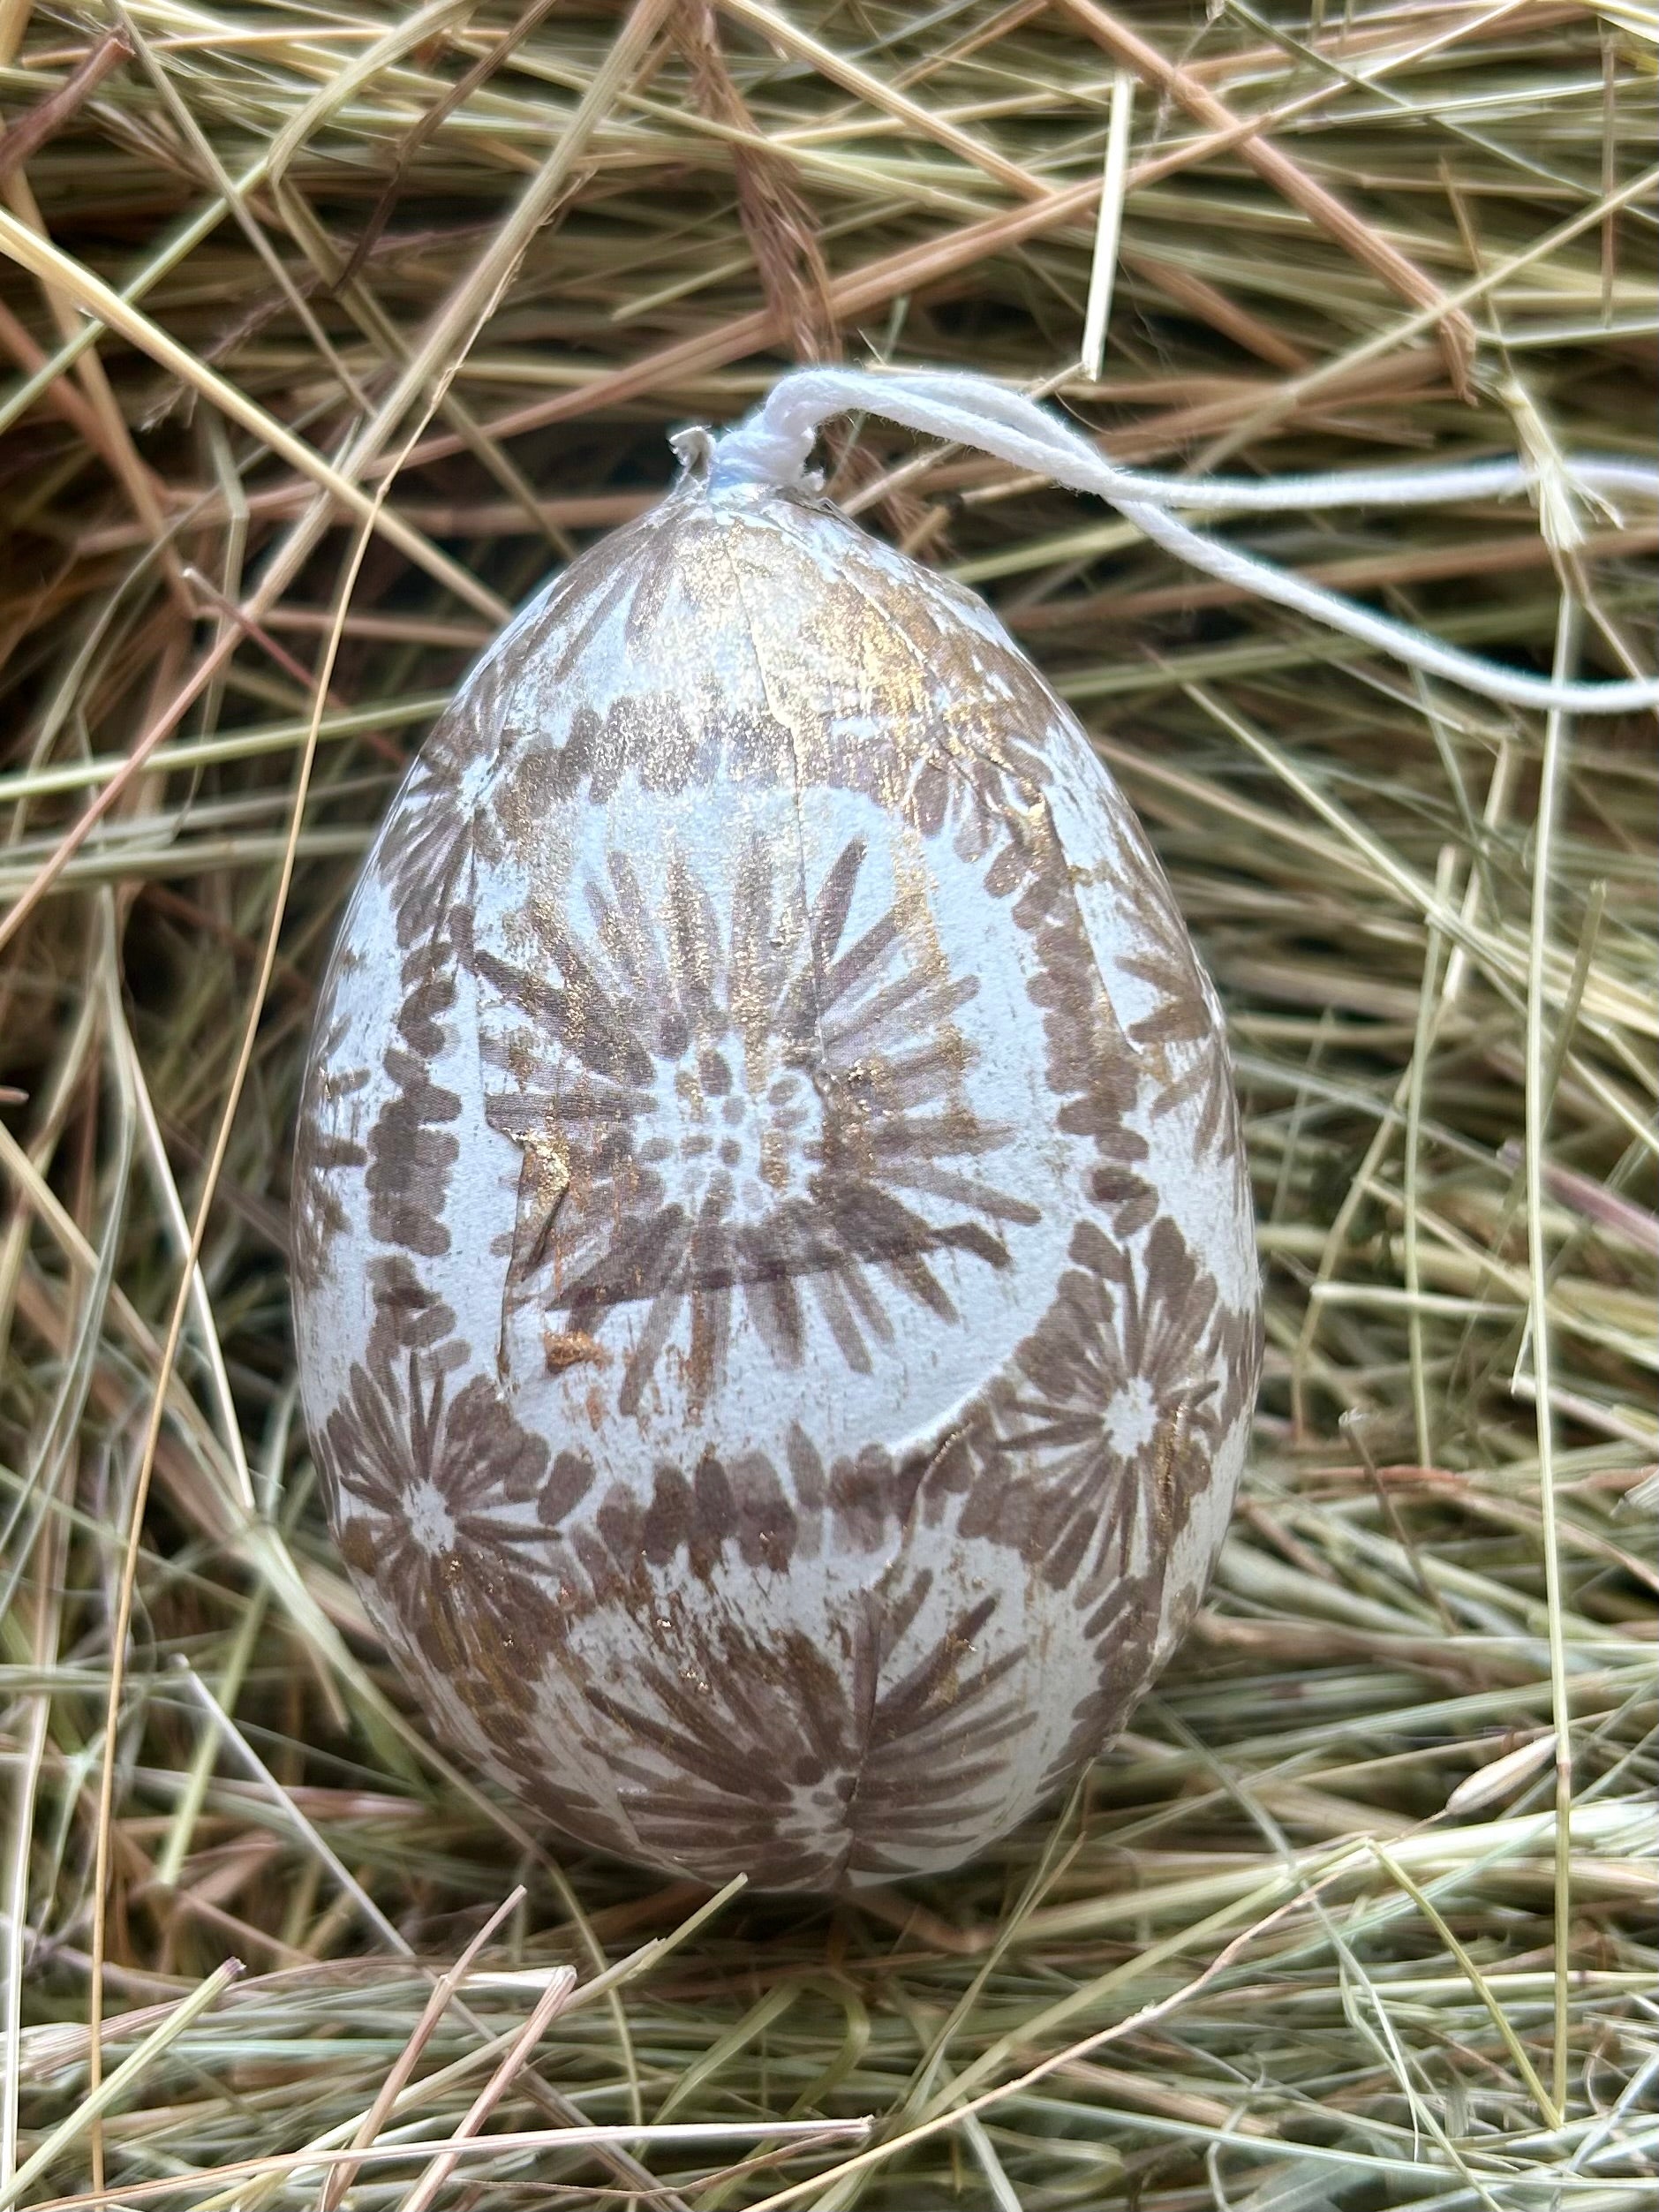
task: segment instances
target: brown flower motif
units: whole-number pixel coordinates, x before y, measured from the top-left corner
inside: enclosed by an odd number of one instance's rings
[[[334,1240],[347,1225],[347,1215],[332,1180],[342,1169],[360,1167],[367,1159],[364,1146],[342,1135],[326,1133],[313,1114],[301,1118],[296,1144],[290,1204],[290,1263],[292,1280],[304,1292],[315,1288],[326,1271]]]
[[[596,1338],[615,1308],[642,1303],[647,1313],[621,1381],[620,1406],[634,1412],[662,1355],[683,1328],[682,1368],[696,1398],[705,1399],[721,1373],[737,1298],[773,1359],[796,1368],[805,1355],[809,1298],[849,1369],[869,1372],[871,1344],[894,1340],[896,1305],[908,1301],[949,1322],[959,1317],[931,1258],[950,1250],[999,1269],[1010,1264],[1003,1227],[1036,1222],[1037,1210],[984,1179],[977,1166],[1013,1134],[975,1116],[961,1087],[977,1053],[954,1018],[977,992],[977,978],[951,978],[913,917],[891,910],[848,943],[848,923],[866,848],[856,839],[842,849],[810,902],[790,877],[780,887],[768,844],[757,835],[744,851],[725,914],[682,855],[670,856],[665,897],[650,901],[626,857],[612,855],[607,883],[587,885],[590,930],[583,937],[539,902],[523,918],[542,956],[532,970],[478,950],[476,970],[527,1023],[485,1046],[524,1086],[489,1096],[488,1119],[524,1152],[511,1274],[517,1284],[550,1280],[547,1307]]]
[[[1157,1634],[1162,1600],[1163,1575],[1161,1561],[1140,1573],[1116,1577],[1102,1588],[1084,1625],[1098,1667],[1095,1683],[1074,1705],[1067,1738],[1048,1768],[1040,1789],[1043,1795],[1070,1783],[1084,1763],[1099,1755],[1122,1731],[1157,1663]]]
[[[1141,1051],[1162,1054],[1165,1076],[1151,1110],[1158,1120],[1193,1100],[1198,1106],[1195,1144],[1197,1158],[1236,1160],[1242,1150],[1230,1058],[1225,1039],[1224,1017],[1213,988],[1202,969],[1161,865],[1131,822],[1120,825],[1127,844],[1115,860],[1097,863],[1096,879],[1110,887],[1137,949],[1123,960],[1123,967],[1157,995],[1155,1007],[1128,1026],[1127,1036]]]
[[[477,1376],[452,1392],[452,1343],[429,1354],[411,1346],[402,1361],[381,1339],[372,1369],[354,1364],[346,1396],[328,1417],[320,1443],[332,1520],[348,1565],[371,1582],[402,1628],[432,1664],[455,1673],[517,1674],[521,1680],[556,1627],[549,1619],[558,1525],[592,1485],[592,1468],[580,1455],[564,1452],[551,1464],[547,1446],[519,1427],[492,1383]]]
[[[736,517],[707,496],[705,479],[691,471],[661,504],[583,553],[514,634],[514,665],[532,672],[507,717],[527,733],[493,796],[506,827],[581,796],[605,805],[630,781],[664,794],[707,789],[718,781],[857,790],[934,834],[946,823],[979,851],[1008,804],[1022,804],[1048,777],[1040,735],[1059,710],[1028,661],[986,623],[984,605],[946,578],[911,567],[824,503],[784,494]],[[884,699],[886,744],[848,743],[840,706],[846,697]],[[598,704],[583,694],[596,661],[607,678]],[[734,688],[732,649],[739,646],[752,674]],[[894,762],[902,763],[910,789],[894,790]],[[561,702],[554,718],[538,711],[548,698]],[[973,699],[973,716],[954,703]]]
[[[1052,1308],[1015,1355],[1019,1378],[996,1389],[977,1436],[984,1468],[963,1509],[963,1534],[989,1536],[1017,1549],[1055,1588],[1069,1587],[1082,1572],[1084,1593],[1132,1569],[1144,1519],[1154,1557],[1165,1557],[1211,1478],[1213,1453],[1218,1439],[1212,1337],[1218,1324],[1218,1287],[1196,1263],[1173,1222],[1165,1215],[1155,1222],[1140,1257],[1088,1221],[1078,1226]]]
[[[398,946],[406,948],[441,928],[463,882],[471,847],[471,812],[465,803],[462,780],[469,755],[461,701],[435,727],[415,758],[388,819],[389,831],[378,863],[395,906]]]
[[[544,605],[533,601],[471,672],[418,751],[390,812],[372,865],[390,895],[400,949],[423,945],[435,950],[449,944],[474,864],[499,859],[504,847],[501,830],[486,799],[510,735],[504,727],[507,704],[522,663],[521,635]],[[556,598],[565,580],[561,577],[549,596]]]
[[[731,1619],[690,1626],[661,1622],[663,1656],[639,1667],[630,1697],[590,1683],[586,1700],[625,1740],[609,1754],[622,1807],[643,1850],[717,1883],[742,1869],[761,1886],[831,1887],[845,1877],[909,1871],[934,1853],[948,1853],[993,1821],[1006,1773],[1001,1750],[1029,1722],[1007,1680],[1019,1653],[977,1664],[975,1646],[998,1601],[989,1597],[963,1610],[936,1645],[900,1675],[889,1674],[890,1657],[927,1598],[931,1577],[918,1574],[892,1597],[867,1596],[841,1631],[848,1651],[833,1657],[801,1630],[767,1638]]]
[[[303,1294],[316,1287],[326,1271],[333,1242],[348,1220],[336,1185],[342,1170],[364,1166],[368,1154],[356,1136],[353,1101],[370,1082],[367,1067],[342,1068],[338,1064],[349,1022],[337,1009],[341,974],[337,967],[329,980],[318,1015],[317,1033],[298,1118],[290,1193],[289,1257],[292,1280]]]

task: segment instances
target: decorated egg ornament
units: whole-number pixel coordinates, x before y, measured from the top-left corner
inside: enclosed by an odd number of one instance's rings
[[[375,1624],[434,1725],[481,1769],[571,1838],[700,1879],[819,1890],[952,1867],[1003,1834],[1108,1742],[1194,1614],[1225,1529],[1249,1434],[1262,1344],[1251,1210],[1221,1015],[1156,858],[1083,732],[978,599],[856,529],[783,457],[688,437],[682,477],[660,505],[569,563],[486,653],[423,749],[377,837],[327,970],[299,1121],[292,1265],[305,1406],[337,1541]]]

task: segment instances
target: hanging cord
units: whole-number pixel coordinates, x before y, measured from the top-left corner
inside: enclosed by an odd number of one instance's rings
[[[1245,479],[1169,479],[1116,467],[1066,424],[1022,395],[969,373],[879,374],[852,368],[821,367],[785,374],[755,411],[714,442],[710,481],[714,487],[748,481],[800,487],[821,425],[834,415],[860,411],[990,455],[1074,489],[1100,495],[1150,539],[1201,571],[1301,613],[1416,668],[1497,701],[1544,710],[1606,714],[1659,707],[1659,678],[1584,682],[1535,676],[1467,653],[1190,527],[1170,510],[1269,513],[1355,506],[1417,506],[1539,492],[1544,471],[1516,457],[1443,467],[1292,477],[1264,483]],[[1659,469],[1617,458],[1572,456],[1562,465],[1569,488],[1601,502],[1618,493],[1659,500]]]

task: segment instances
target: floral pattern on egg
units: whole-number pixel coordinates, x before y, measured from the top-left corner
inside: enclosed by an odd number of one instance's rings
[[[1260,1358],[1259,1299],[1247,1182],[1219,1012],[1155,859],[1080,729],[979,603],[796,493],[710,489],[693,473],[657,509],[573,563],[498,641],[420,755],[370,856],[326,980],[299,1126],[293,1203],[296,1306],[305,1411],[343,1554],[381,1631],[440,1727],[499,1782],[576,1838],[701,1878],[820,1889],[951,1866],[1003,1833],[1110,1739],[1199,1601],[1241,1470]]]
[[[518,1022],[481,1031],[486,1059],[527,1070],[527,1087],[487,1094],[488,1121],[523,1151],[511,1274],[517,1282],[550,1274],[549,1310],[598,1341],[619,1306],[645,1309],[616,1403],[633,1415],[666,1350],[676,1345],[699,1404],[720,1383],[735,1322],[754,1336],[757,1358],[798,1368],[809,1355],[808,1308],[825,1322],[824,1356],[865,1374],[909,1302],[958,1318],[937,1263],[942,1253],[969,1254],[992,1268],[1010,1265],[998,1223],[1037,1220],[1037,1210],[979,1174],[1012,1135],[973,1113],[964,1088],[977,1053],[955,1018],[977,991],[977,979],[946,974],[910,920],[891,907],[856,933],[848,920],[868,848],[851,839],[817,883],[779,882],[771,849],[758,834],[742,850],[728,893],[718,901],[682,849],[667,849],[659,902],[647,894],[628,854],[607,852],[604,880],[582,884],[585,931],[537,902],[526,926],[533,956],[520,967],[480,950],[475,966]]]

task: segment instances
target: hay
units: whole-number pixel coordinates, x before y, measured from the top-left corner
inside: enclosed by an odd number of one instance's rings
[[[667,427],[737,413],[783,359],[828,349],[1044,382],[1125,461],[1273,472],[1414,456],[1645,449],[1651,332],[1651,19],[1633,5],[1384,0],[1365,11],[1050,4],[502,5],[4,5],[0,16],[5,573],[4,1121],[5,2004],[0,2202],[908,2208],[1625,2208],[1655,2173],[1653,1418],[1653,751],[1642,726],[1542,724],[1448,693],[1173,567],[1109,513],[876,427],[839,459],[839,491],[873,524],[985,589],[1082,713],[1145,816],[1228,1001],[1248,1109],[1270,1295],[1270,1367],[1249,1490],[1206,1613],[1130,1734],[1069,1804],[960,1875],[835,1905],[720,1899],[549,1846],[437,1756],[380,1657],[326,1538],[294,1400],[283,1256],[288,1133],[317,970],[358,857],[408,753],[503,608],[667,479]],[[1588,510],[1546,505],[1252,523],[1238,540],[1519,666],[1641,670],[1653,516]],[[432,2163],[467,2118],[486,2143]],[[438,1980],[487,1930],[463,1988]]]

